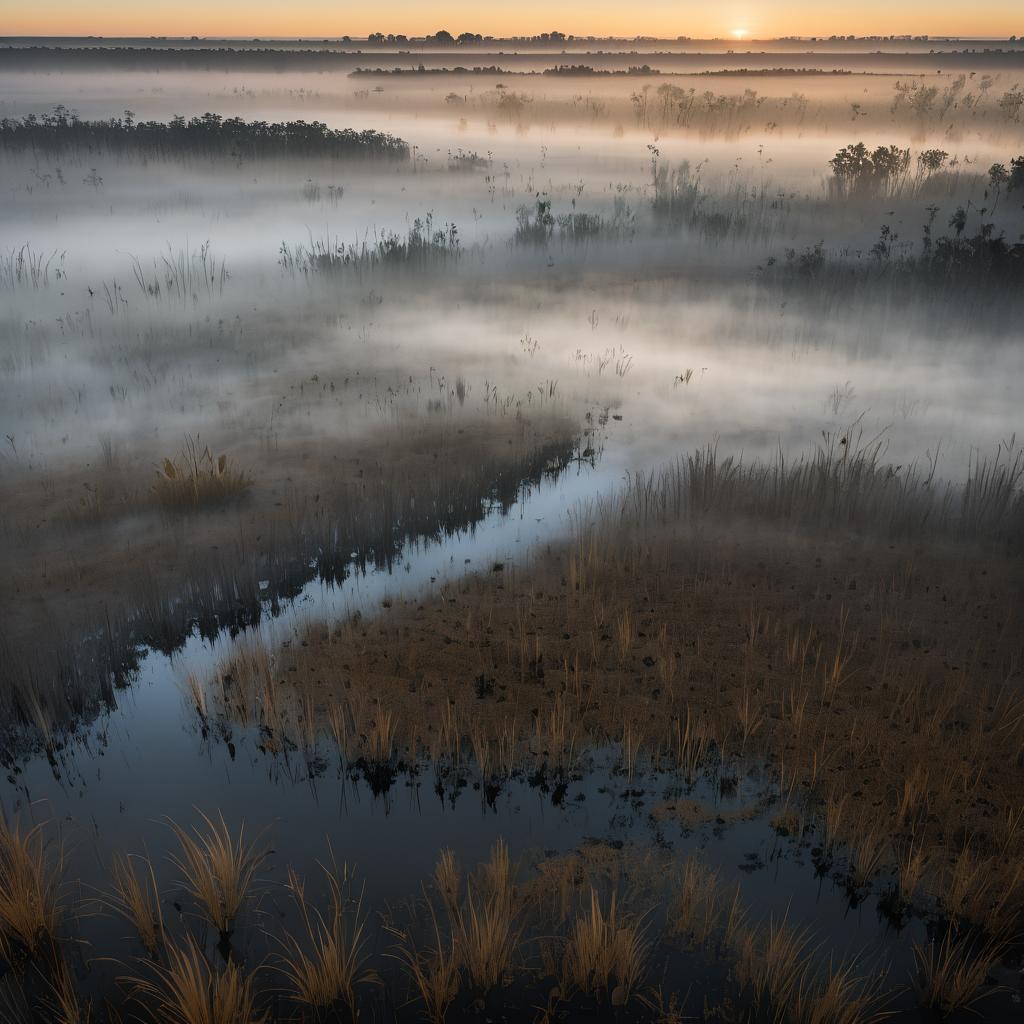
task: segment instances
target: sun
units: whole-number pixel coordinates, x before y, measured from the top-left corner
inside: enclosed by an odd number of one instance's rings
[[[732,34],[735,38],[740,39],[744,38],[748,34],[746,28],[737,28],[732,30]]]

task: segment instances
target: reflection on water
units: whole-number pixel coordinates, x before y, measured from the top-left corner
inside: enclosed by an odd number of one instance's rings
[[[287,868],[311,875],[327,849],[357,869],[371,908],[400,906],[432,873],[440,849],[451,848],[462,864],[482,863],[496,840],[507,840],[525,878],[539,858],[556,857],[595,843],[622,851],[650,849],[679,863],[690,854],[719,869],[721,880],[738,884],[751,920],[813,927],[814,939],[842,955],[903,977],[912,965],[911,943],[927,937],[926,923],[892,905],[885,876],[870,889],[851,888],[843,857],[826,857],[812,839],[793,839],[776,820],[781,798],[771,770],[755,762],[710,763],[692,782],[648,765],[626,774],[616,747],[583,752],[568,775],[521,769],[502,781],[483,782],[471,761],[444,769],[425,761],[374,772],[360,762],[347,764],[337,747],[321,736],[314,748],[274,750],[261,730],[236,726],[209,728],[188,709],[181,683],[188,672],[207,677],[234,641],[228,629],[210,643],[196,632],[171,656],[148,650],[135,681],[114,710],[99,718],[48,762],[42,754],[12,768],[4,788],[4,813],[57,824],[67,845],[67,872],[85,887],[106,888],[114,854],[145,851],[153,860],[160,883],[173,889],[175,874],[168,860],[177,847],[167,820],[190,821],[198,809],[262,833],[273,853],[261,869],[262,885],[283,881]],[[466,570],[516,562],[527,550],[565,535],[570,511],[620,480],[622,451],[613,432],[603,460],[579,463],[526,488],[511,509],[496,508],[474,527],[435,543],[409,543],[391,568],[354,573],[332,586],[313,580],[258,627],[272,643],[298,637],[305,623],[373,612],[383,601],[416,594],[426,601]],[[127,941],[117,920],[102,916],[79,921],[83,940],[112,951]],[[247,931],[239,953],[255,960],[272,951],[264,930]],[[259,914],[287,915],[272,895]]]

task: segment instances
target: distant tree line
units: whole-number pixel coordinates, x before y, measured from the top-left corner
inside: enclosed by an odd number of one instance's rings
[[[194,44],[137,46],[105,44],[98,40],[92,45],[54,46],[35,45],[0,46],[0,71],[17,71],[49,68],[76,69],[111,68],[135,70],[168,69],[198,71],[244,70],[285,71],[294,69],[319,70],[351,69],[360,56],[389,46],[386,37],[384,44],[347,38],[299,44],[254,41],[231,46]],[[901,74],[934,69],[937,60],[943,68],[973,71],[981,67],[1018,72],[1024,64],[1024,51],[987,49],[982,52],[954,51],[936,54],[879,52],[870,58],[879,68]],[[550,33],[548,38],[519,37],[502,40],[484,38],[481,42],[500,50],[526,44],[543,48],[561,48],[570,45],[602,43],[606,53],[631,53],[627,40],[600,40],[589,37],[567,37],[563,42]],[[702,70],[704,58],[700,53],[678,53],[667,46],[657,51],[660,58],[671,60],[673,67]],[[435,38],[395,40],[401,50],[450,49],[458,53],[458,39],[451,43],[439,42]],[[752,59],[745,53],[715,55],[723,65],[739,65]]]
[[[605,70],[596,69],[592,66],[583,64],[575,65],[565,64],[546,69],[541,73],[548,76],[579,77],[604,76],[655,75],[660,75],[662,71],[652,68],[649,64],[639,65],[631,65],[626,70],[616,69]]]
[[[428,68],[421,64],[414,68],[370,68],[358,67],[350,73],[350,77],[368,76],[433,75],[462,75],[466,74],[485,75],[524,75],[524,72],[510,72],[497,65],[467,67],[463,66]]]
[[[409,145],[400,138],[372,130],[332,129],[322,122],[297,120],[285,122],[247,121],[239,117],[225,118],[212,112],[188,119],[178,115],[169,122],[136,121],[132,111],[125,111],[123,116],[106,120],[83,120],[63,107],[57,107],[51,114],[0,119],[0,149],[28,149],[52,152],[71,150],[128,152],[156,156],[228,156],[239,159],[284,157],[377,158],[404,160],[409,157]]]
[[[370,33],[366,41],[372,44],[430,43],[449,46],[501,41],[494,36],[465,31],[456,36],[444,28],[434,33],[421,37],[410,37],[404,34],[385,34],[381,32]],[[558,31],[551,31],[532,36],[509,37],[509,41],[522,41],[552,43],[559,43],[578,38]]]

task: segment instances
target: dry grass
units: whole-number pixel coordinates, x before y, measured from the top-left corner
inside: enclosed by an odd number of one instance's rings
[[[443,602],[397,604],[373,619],[308,630],[303,643],[274,653],[277,702],[312,699],[320,709],[346,702],[365,752],[377,723],[403,722],[401,738],[385,727],[390,742],[436,762],[440,779],[461,766],[469,750],[481,775],[498,782],[512,770],[564,772],[586,755],[621,743],[621,764],[628,776],[668,763],[693,780],[709,767],[766,759],[775,766],[785,805],[802,824],[821,823],[826,854],[842,854],[855,887],[873,886],[882,870],[897,868],[904,898],[938,897],[957,914],[998,931],[1021,914],[1024,849],[1015,793],[1024,782],[1024,704],[1018,694],[1020,668],[1010,623],[1017,558],[966,543],[912,552],[873,543],[762,531],[749,538],[729,530],[635,521],[626,495],[623,519],[612,509],[581,525],[572,544],[512,573],[476,575],[444,588]],[[960,854],[965,833],[984,854],[986,885],[975,885]],[[634,603],[626,652],[616,631],[625,599]],[[475,699],[464,684],[465,677],[487,679],[496,699]],[[936,866],[953,860],[957,869],[943,873]]]
[[[449,914],[454,914],[459,906],[461,887],[461,873],[453,850],[445,848],[441,851],[434,875],[435,884],[445,907]]]
[[[232,465],[227,455],[223,453],[215,457],[208,446],[203,445],[198,436],[187,436],[177,459],[164,458],[153,488],[155,496],[164,508],[179,512],[221,505],[241,497],[248,491],[253,482],[249,476]]]
[[[13,826],[0,819],[0,927],[5,945],[15,944],[32,956],[54,954],[57,929],[62,917],[62,891],[63,850],[59,842],[52,848],[45,838],[42,824],[22,832],[18,823]]]
[[[674,933],[686,936],[693,942],[700,944],[707,941],[714,928],[721,910],[718,889],[718,873],[690,857],[684,864],[673,887],[668,919],[668,928]]]
[[[419,998],[423,1003],[425,1015],[430,1024],[444,1024],[447,1013],[459,990],[461,965],[455,938],[444,939],[436,915],[431,911],[433,944],[425,948],[418,947],[408,933],[399,933],[398,956]]]
[[[461,873],[451,850],[443,850],[434,871],[434,882],[451,928],[451,951],[449,955],[438,936],[437,916],[431,911],[436,939],[432,960],[441,976],[432,982],[445,992],[445,973],[455,968],[464,972],[471,986],[479,992],[486,993],[502,983],[513,968],[522,932],[519,903],[508,845],[499,839],[492,848],[489,858],[466,884],[464,897],[460,898],[462,886]],[[421,984],[410,964],[417,987]],[[407,950],[406,961],[413,950]],[[429,975],[419,980],[430,981]]]
[[[222,969],[215,969],[190,935],[181,945],[167,944],[163,962],[148,961],[151,977],[128,977],[123,980],[136,1000],[142,1004],[145,1016],[156,1024],[260,1024],[266,1015],[257,1011],[253,976],[244,974],[236,962],[230,959]]]
[[[570,930],[563,960],[563,972],[567,985],[581,991],[607,998],[615,1005],[624,1005],[643,977],[649,946],[644,939],[644,929],[639,921],[625,918],[619,913],[616,894],[612,893],[607,913],[603,910],[597,890],[590,888],[588,908],[578,915]]]
[[[377,618],[312,629],[298,643],[272,652],[256,642],[241,649],[218,681],[206,684],[206,714],[274,725],[281,744],[313,735],[313,715],[328,714],[337,740],[353,755],[394,761],[396,749],[436,759],[439,779],[468,774],[467,751],[487,779],[516,767],[553,774],[588,752],[621,746],[626,773],[673,763],[686,778],[735,776],[752,760],[778,787],[789,819],[822,824],[826,854],[841,850],[855,885],[872,885],[881,868],[895,866],[904,899],[937,898],[946,912],[1002,935],[1020,918],[1024,845],[1018,799],[1024,770],[1024,701],[1019,695],[1019,648],[1012,615],[1019,561],[1014,550],[959,543],[965,520],[947,520],[942,547],[896,548],[851,539],[845,529],[860,522],[861,507],[890,510],[893,524],[909,521],[883,480],[847,478],[871,469],[844,467],[822,521],[843,526],[838,537],[751,528],[751,535],[675,522],[657,490],[645,506],[634,488],[586,525],[565,552],[547,551],[534,563],[445,585],[439,601],[390,604]],[[737,974],[757,1012],[807,1023],[876,1020],[881,1013],[874,988],[850,964],[823,970],[806,934],[771,925],[748,932],[739,899],[722,892],[713,872],[684,864],[666,909],[668,930],[737,961]],[[501,844],[467,882],[449,850],[436,868],[430,930],[403,932],[398,954],[428,1015],[441,1020],[463,979],[478,995],[507,982],[536,923],[513,875],[508,848]],[[648,959],[643,927],[597,899],[622,879],[573,871],[547,891],[555,932],[567,934],[563,957],[553,941],[543,954],[564,976],[563,992],[581,991],[617,1002],[634,994]],[[307,912],[305,932],[288,946],[293,991],[351,1008],[359,982],[338,985],[337,976],[370,974],[360,946],[366,942],[358,901],[336,937],[336,913]],[[990,949],[948,940],[918,952],[920,1000],[938,1011],[975,1001]],[[733,510],[721,488],[755,486],[721,477],[703,464],[712,509]]]
[[[909,842],[894,844],[893,853],[897,871],[897,880],[900,898],[908,904],[912,903],[921,885],[928,867],[928,858],[920,843],[915,843],[912,838]]]
[[[507,973],[512,970],[522,929],[516,918],[515,908],[504,893],[476,894],[469,882],[465,898],[452,921],[454,941],[459,961],[474,989],[484,994],[504,982]]]
[[[152,864],[147,857],[135,856],[115,856],[112,866],[113,891],[108,902],[111,907],[134,926],[149,956],[156,959],[164,939],[164,928],[159,889]],[[141,878],[135,867],[135,862],[141,867]]]
[[[289,870],[289,887],[301,916],[305,934],[298,938],[292,935],[285,935],[281,969],[293,1000],[313,1009],[318,1015],[337,1007],[344,1007],[354,1021],[357,1015],[357,990],[360,986],[378,981],[376,974],[368,968],[368,934],[362,907],[362,891],[355,900],[350,897],[351,879],[346,866],[340,869],[323,867],[329,888],[328,907],[326,913],[313,906],[307,897],[304,884],[293,871]]]
[[[192,673],[188,673],[183,684],[183,691],[187,704],[191,706],[202,721],[207,720],[208,712],[206,693],[199,679]]]
[[[856,423],[846,430],[827,433],[815,450],[792,461],[780,455],[771,462],[722,457],[712,444],[683,457],[657,473],[633,475],[622,499],[622,515],[637,524],[686,519],[727,518],[785,522],[818,531],[843,527],[891,536],[918,537],[923,533],[975,538],[1020,539],[1024,453],[1011,443],[999,445],[992,457],[973,456],[966,481],[959,487],[936,480],[933,465],[892,466],[885,461],[887,442],[883,436],[866,439]]]
[[[482,865],[479,873],[481,891],[490,899],[512,908],[515,902],[515,891],[512,862],[508,845],[504,839],[498,839],[491,849],[489,859]]]
[[[692,781],[698,773],[710,750],[711,741],[705,724],[693,713],[687,704],[683,714],[675,719],[670,740],[676,763],[687,781]]]
[[[92,1018],[92,1008],[90,1002],[81,1000],[75,986],[75,978],[65,959],[61,956],[53,966],[46,984],[48,992],[43,1000],[48,1024],[89,1024]]]
[[[266,855],[255,840],[246,842],[244,824],[235,839],[221,814],[215,822],[199,811],[203,825],[193,826],[191,832],[171,822],[181,848],[180,854],[172,859],[183,875],[187,887],[200,904],[209,920],[219,931],[223,938],[230,936],[238,914],[246,898],[256,870]]]
[[[849,881],[857,888],[868,886],[873,878],[882,868],[889,852],[890,842],[888,836],[871,830],[862,824],[857,830],[856,837],[851,843],[849,854]]]
[[[366,758],[374,764],[384,764],[390,762],[393,756],[398,726],[397,718],[392,711],[379,707],[366,725],[365,739]]]
[[[739,935],[736,950],[738,957],[737,971],[740,979],[749,985],[758,1011],[776,1017],[797,1004],[801,992],[806,986],[814,951],[811,946],[809,929],[793,930],[784,923],[770,921],[767,926],[743,932]]]
[[[981,991],[989,972],[1005,950],[1005,944],[997,940],[979,941],[966,932],[960,932],[951,927],[939,943],[932,941],[926,947],[915,943],[914,950],[918,971],[914,986],[921,1006],[945,1016],[961,1010],[968,1010],[993,990]]]
[[[880,991],[882,978],[866,979],[857,973],[858,963],[852,961],[837,967],[830,963],[823,979],[809,980],[802,985],[789,1009],[789,1015],[796,1024],[875,1024],[892,1016],[891,1012],[884,1010]]]

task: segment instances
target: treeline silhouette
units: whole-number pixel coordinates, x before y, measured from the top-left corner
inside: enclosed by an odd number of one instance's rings
[[[66,45],[0,46],[0,71],[27,71],[51,68],[82,71],[87,69],[220,71],[245,70],[281,71],[292,70],[349,70],[380,50],[376,44],[351,40],[342,44],[328,42],[297,48],[283,41],[233,46],[194,46]],[[1024,65],[1024,50],[992,48],[964,49],[959,51],[863,53],[829,50],[820,59],[839,64],[844,70],[870,66],[872,70],[903,75],[940,69],[968,72],[983,68],[1018,72]],[[792,56],[768,51],[762,54],[723,53],[711,46],[703,52],[679,52],[667,46],[644,54],[645,58],[657,57],[662,72],[706,71],[709,54],[719,68],[755,71],[760,62],[770,67]],[[634,46],[618,39],[613,46],[594,48],[591,43],[583,44],[589,63],[620,64],[620,55],[632,53]],[[528,52],[508,52],[509,42],[494,41],[492,53],[500,54],[503,64],[529,64],[537,58]],[[409,41],[406,53],[438,52],[435,41]]]
[[[282,71],[294,69],[328,70],[350,68],[358,51],[322,49],[284,49],[268,45],[264,47],[240,47],[188,48],[121,46],[25,46],[0,48],[0,70],[30,71],[45,67],[59,67],[72,70],[116,68],[122,70],[255,70]]]
[[[461,66],[448,67],[428,68],[421,64],[414,68],[370,68],[358,67],[350,73],[350,77],[354,77],[370,75],[375,76],[426,75],[475,74],[481,75],[505,74],[524,74],[520,72],[509,72],[496,65],[467,67]]]
[[[543,75],[566,76],[579,76],[583,77],[598,76],[660,75],[661,71],[653,68],[647,64],[627,67],[629,69],[596,69],[592,66],[581,64],[577,65],[563,64],[542,71]]]
[[[123,152],[153,156],[229,156],[240,159],[280,157],[355,157],[406,160],[410,154],[408,144],[398,137],[372,130],[332,129],[322,122],[297,120],[286,122],[247,121],[239,117],[226,118],[209,112],[189,119],[178,115],[169,122],[136,121],[131,111],[110,120],[82,120],[65,108],[57,107],[51,114],[0,119],[0,148],[61,152],[69,150]]]

